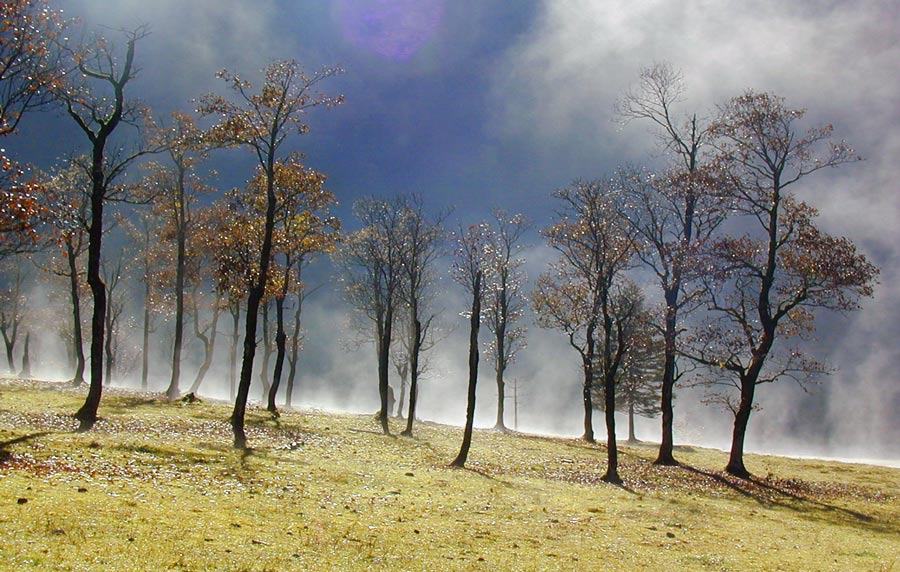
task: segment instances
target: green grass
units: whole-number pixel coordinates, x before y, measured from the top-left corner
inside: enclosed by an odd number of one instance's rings
[[[676,451],[685,468],[653,467],[654,446],[622,447],[622,488],[599,481],[605,469],[605,448],[570,440],[476,431],[467,471],[446,468],[458,450],[462,429],[419,423],[414,439],[383,436],[371,416],[289,412],[276,419],[256,408],[248,412],[249,453],[232,450],[228,406],[210,403],[169,403],[153,395],[108,391],[101,406],[102,419],[91,433],[75,434],[77,423],[71,416],[84,398],[81,391],[36,382],[0,381],[0,570],[198,570],[253,571],[318,570],[708,570],[712,571],[801,570],[900,571],[900,469],[750,455],[745,462],[757,478],[745,482],[722,474],[723,452],[688,447]]]

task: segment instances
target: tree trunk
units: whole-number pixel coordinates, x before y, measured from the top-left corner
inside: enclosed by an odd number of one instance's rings
[[[628,443],[633,444],[639,443],[635,433],[635,416],[634,405],[633,401],[630,401],[628,411]]]
[[[293,402],[293,396],[295,379],[297,368],[299,347],[301,320],[303,297],[302,293],[298,293],[297,300],[297,307],[294,316],[294,321],[293,334],[291,342],[291,352],[288,359],[289,363],[289,369],[286,388],[285,407],[291,407]]]
[[[239,335],[240,302],[234,302],[231,307],[231,313],[233,321],[233,326],[231,340],[229,369],[230,387],[230,399],[234,400],[236,396],[237,368],[237,355]]]
[[[219,317],[221,313],[220,304],[220,296],[217,291],[214,303],[212,320],[209,327],[210,333],[208,337],[200,331],[197,322],[198,311],[195,311],[195,335],[200,339],[204,349],[204,359],[188,392],[193,394],[197,393],[202,382],[211,366],[214,354],[217,335],[217,326]]]
[[[15,368],[13,356],[14,347],[15,343],[15,339],[8,336],[5,330],[3,332],[9,374],[15,374]]]
[[[419,358],[422,342],[422,331],[421,322],[416,315],[418,311],[414,312],[413,327],[413,345],[410,357],[409,369],[410,381],[409,408],[406,429],[401,433],[406,436],[412,436],[417,402],[418,386]]]
[[[594,370],[592,362],[593,360],[589,354],[583,357],[583,390],[582,395],[583,399],[584,417],[583,422],[584,430],[583,439],[589,443],[595,443],[592,419],[593,415],[592,393],[593,391],[593,374]]]
[[[269,375],[269,362],[272,354],[270,340],[269,304],[269,300],[267,299],[262,302],[262,314],[263,320],[262,322],[263,357],[259,375],[262,388],[261,395],[261,401],[266,401],[270,390]]]
[[[622,483],[618,473],[618,462],[615,421],[615,371],[604,376],[605,417],[607,436],[607,447],[608,465],[606,473],[602,478],[603,481],[616,484]]]
[[[175,294],[176,299],[175,318],[175,326],[172,365],[172,374],[169,387],[166,392],[166,397],[170,400],[178,399],[180,395],[179,385],[180,381],[180,369],[183,340],[184,320],[184,292],[186,245],[186,206],[184,185],[185,169],[182,164],[176,164],[177,174],[176,190],[177,196],[175,211],[177,236],[177,252]]]
[[[145,276],[145,294],[143,318],[142,358],[141,381],[141,389],[145,391],[148,389],[149,355],[150,312],[150,287],[149,276]]]
[[[25,336],[22,360],[22,368],[19,377],[25,379],[31,378],[30,351],[30,331],[28,331]]]
[[[392,333],[393,311],[393,303],[389,302],[384,317],[384,323],[380,329],[381,335],[378,346],[378,365],[379,391],[381,406],[379,413],[379,420],[384,434],[389,436],[390,432],[388,421],[388,393],[390,348]]]
[[[469,370],[467,404],[467,413],[463,441],[458,456],[451,462],[450,467],[464,468],[471,443],[473,430],[476,401],[476,392],[479,356],[478,339],[480,324],[481,300],[481,286],[482,274],[478,271],[475,281],[473,291],[472,309],[470,323]]]
[[[244,347],[240,376],[234,408],[230,421],[233,431],[235,449],[246,449],[246,437],[244,429],[246,408],[252,377],[253,365],[256,348],[256,337],[259,308],[265,294],[272,247],[272,239],[276,206],[276,197],[274,191],[274,158],[270,154],[266,172],[267,188],[267,205],[262,246],[260,254],[260,269],[257,281],[250,290],[247,305]]]
[[[497,330],[496,337],[496,367],[497,401],[497,417],[494,430],[505,431],[506,427],[504,421],[505,395],[505,389],[504,374],[506,367],[505,342],[505,319]]]
[[[675,341],[677,333],[677,303],[678,289],[665,291],[667,303],[664,338],[665,342],[663,377],[661,387],[661,408],[662,428],[661,441],[657,457],[653,464],[664,466],[675,466],[679,464],[674,457],[673,422],[674,418],[673,401],[674,394],[676,355]]]
[[[92,174],[91,221],[89,232],[87,280],[92,293],[93,303],[90,355],[90,385],[85,402],[75,415],[80,423],[78,431],[82,432],[90,430],[96,422],[98,409],[102,394],[103,371],[104,330],[107,307],[106,287],[100,274],[101,249],[103,230],[102,226],[105,192],[103,185],[103,150],[95,144]]]
[[[286,334],[284,328],[284,300],[286,293],[285,291],[281,297],[276,298],[276,345],[277,351],[272,384],[268,396],[267,410],[272,413],[277,415],[278,412],[275,400],[280,384],[286,352]],[[284,283],[287,284],[287,278]]]
[[[83,344],[83,337],[81,319],[79,285],[77,268],[75,250],[70,241],[66,241],[67,257],[69,267],[70,285],[70,296],[72,304],[73,326],[73,349],[76,360],[75,367],[75,372],[73,376],[72,383],[73,387],[80,387],[84,382],[85,358]]]
[[[752,412],[755,389],[755,380],[751,380],[742,375],[741,384],[741,396],[739,405],[735,415],[731,448],[728,463],[725,470],[730,474],[745,479],[750,478],[750,473],[745,467],[743,460],[743,451],[747,427]]]

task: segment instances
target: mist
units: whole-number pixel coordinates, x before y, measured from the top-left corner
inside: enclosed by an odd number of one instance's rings
[[[811,0],[786,5],[775,1],[597,2],[454,3],[424,2],[420,18],[407,18],[395,33],[409,40],[394,51],[348,36],[347,10],[322,3],[160,2],[69,0],[53,3],[114,39],[116,29],[147,25],[152,33],[137,46],[141,74],[132,91],[160,114],[192,107],[191,100],[206,92],[225,92],[213,73],[225,67],[251,76],[273,59],[293,57],[311,68],[338,64],[347,70],[329,88],[347,95],[343,108],[310,117],[311,132],[295,142],[311,167],[327,172],[346,231],[354,229],[349,207],[356,197],[421,192],[429,209],[454,208],[453,224],[478,222],[495,206],[529,215],[536,224],[526,254],[528,278],[533,281],[553,257],[536,232],[552,215],[551,191],[579,178],[601,178],[624,164],[659,165],[663,159],[647,126],[618,122],[613,103],[636,81],[641,67],[663,59],[683,71],[687,89],[681,111],[711,117],[718,104],[748,88],[778,93],[792,106],[809,108],[808,125],[827,122],[867,160],[818,176],[798,193],[819,209],[822,229],[851,238],[882,272],[875,296],[851,315],[821,315],[813,353],[837,369],[808,391],[790,384],[763,387],[748,432],[747,451],[849,458],[900,459],[900,389],[894,367],[900,357],[900,192],[898,109],[900,105],[900,7],[891,0],[874,0],[856,4]],[[333,281],[334,270],[325,258],[311,266],[310,284],[326,284],[304,303],[304,349],[300,358],[295,401],[297,407],[372,413],[379,407],[373,345],[354,347],[353,319]],[[528,345],[506,375],[519,384],[518,430],[575,437],[581,434],[579,360],[562,335],[538,328],[528,314]],[[467,330],[465,296],[442,269],[441,328],[446,336],[427,357],[430,363],[420,391],[419,414],[423,420],[462,425],[465,413]],[[700,404],[702,390],[681,388],[675,401],[675,444],[728,446],[732,419],[730,413]],[[82,145],[64,119],[49,112],[24,124],[12,147],[15,157],[48,167]],[[67,380],[65,349],[53,327],[31,327],[33,376]],[[214,364],[199,392],[212,398],[228,399],[228,315],[222,319]],[[244,184],[254,163],[248,155],[229,150],[226,160],[212,160],[221,190]],[[482,354],[476,426],[493,427],[497,399],[490,361]],[[163,391],[168,382],[170,353],[163,323],[151,359],[150,390]],[[199,361],[188,330],[181,388],[189,385]],[[658,440],[659,420],[640,420],[638,438]],[[139,367],[113,383],[139,387]],[[513,426],[513,402],[507,397],[507,426]],[[261,397],[256,374],[250,399]],[[33,292],[34,300],[49,300],[50,292]],[[129,335],[129,347],[139,343],[138,329]]]

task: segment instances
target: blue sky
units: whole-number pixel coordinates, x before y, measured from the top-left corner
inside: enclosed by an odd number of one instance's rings
[[[549,192],[578,178],[601,178],[622,164],[658,164],[659,158],[647,125],[617,123],[613,104],[636,81],[640,67],[664,60],[683,70],[687,89],[683,112],[711,116],[717,104],[749,88],[785,95],[789,105],[808,108],[810,122],[833,122],[837,136],[849,140],[867,161],[815,177],[799,193],[821,210],[821,225],[832,233],[849,236],[882,267],[881,287],[860,313],[825,319],[821,350],[840,370],[819,390],[829,401],[830,426],[841,451],[897,433],[900,390],[896,375],[900,330],[900,192],[900,8],[894,0],[833,1],[629,0],[462,1],[428,0],[245,1],[241,0],[59,0],[54,4],[115,39],[115,29],[147,24],[153,34],[140,42],[136,54],[142,73],[130,92],[160,113],[191,108],[190,99],[210,91],[225,93],[214,73],[224,67],[252,78],[270,60],[294,57],[310,68],[338,64],[347,72],[322,88],[347,97],[343,107],[311,113],[312,132],[294,140],[311,166],[327,173],[346,220],[354,197],[420,192],[434,209],[454,207],[453,221],[473,223],[497,206],[524,212],[543,224],[553,207]],[[6,144],[15,154],[45,165],[85,143],[64,119],[47,114],[29,119],[15,143]],[[766,447],[776,447],[778,427],[795,422],[803,407],[782,407],[786,390],[763,391],[766,421],[751,422],[751,436]],[[560,365],[548,366],[544,351],[566,351],[533,326],[532,354],[518,366],[536,378],[557,376]],[[237,150],[215,162],[223,189],[238,186],[249,176],[252,159]],[[559,404],[561,419],[552,430],[578,432],[578,416]],[[536,245],[528,268],[533,278],[542,270],[548,254]],[[450,382],[434,389],[435,402],[454,394],[458,389]],[[341,372],[345,360],[335,357],[332,367]],[[449,364],[446,377],[457,375]]]

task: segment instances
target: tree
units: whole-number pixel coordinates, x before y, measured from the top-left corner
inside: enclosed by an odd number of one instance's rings
[[[582,389],[584,412],[584,440],[594,442],[591,396],[598,348],[602,350],[600,334],[612,334],[612,330],[600,332],[605,315],[604,311],[610,307],[613,286],[622,271],[629,267],[635,251],[634,231],[618,215],[622,193],[612,185],[599,181],[577,181],[569,187],[555,191],[554,196],[563,204],[556,214],[559,221],[542,232],[549,244],[562,256],[539,280],[533,299],[533,303],[540,326],[561,329],[567,336],[570,344],[581,355],[584,378]]]
[[[240,380],[231,421],[235,448],[245,449],[244,417],[250,386],[256,347],[256,336],[259,308],[265,293],[272,250],[272,240],[277,202],[275,187],[279,151],[290,133],[304,134],[310,128],[303,120],[308,109],[322,105],[330,107],[342,103],[342,96],[330,97],[313,91],[317,83],[338,73],[338,68],[325,68],[312,75],[307,75],[296,61],[278,61],[266,66],[263,83],[258,93],[252,93],[251,83],[225,70],[217,75],[226,82],[235,94],[237,101],[233,102],[223,97],[209,94],[201,98],[199,112],[205,116],[215,115],[219,120],[209,132],[212,140],[218,143],[245,146],[251,149],[264,173],[265,180],[266,212],[262,244],[258,255],[259,274],[247,296],[246,326]]]
[[[161,147],[166,149],[170,162],[167,167],[157,164],[152,166],[152,172],[145,181],[154,196],[154,205],[159,215],[163,217],[171,228],[175,241],[175,274],[174,278],[175,312],[174,337],[170,383],[166,391],[166,396],[170,401],[180,397],[179,387],[184,326],[184,304],[187,246],[191,229],[191,207],[196,202],[199,195],[209,192],[210,188],[201,181],[194,172],[197,164],[205,158],[208,144],[192,118],[184,113],[174,112],[171,126],[155,125],[149,135]]]
[[[526,326],[517,324],[523,315],[527,303],[522,287],[525,281],[525,277],[523,269],[524,259],[518,257],[522,247],[520,241],[531,225],[522,214],[510,215],[502,211],[494,210],[496,229],[491,231],[493,257],[490,261],[492,281],[487,286],[485,317],[485,323],[493,335],[493,340],[490,346],[490,355],[493,359],[496,378],[498,401],[495,429],[505,431],[506,427],[504,422],[505,388],[504,374],[520,350],[526,346],[525,340]]]
[[[74,63],[76,71],[67,75],[72,79],[59,92],[67,113],[85,135],[90,143],[90,159],[79,164],[88,174],[91,182],[87,277],[93,300],[90,359],[91,365],[90,387],[84,404],[75,415],[80,422],[79,431],[87,431],[94,426],[102,393],[103,373],[104,330],[107,307],[106,289],[100,270],[105,204],[123,190],[115,184],[128,166],[151,149],[141,146],[129,151],[119,150],[109,153],[107,147],[112,136],[120,125],[127,124],[138,126],[138,122],[146,116],[145,110],[125,98],[125,87],[136,77],[135,58],[135,44],[147,34],[143,28],[125,34],[127,42],[125,61],[122,65],[116,63],[111,46],[102,38],[98,38],[92,46],[86,46],[82,51],[69,51]]]
[[[76,161],[70,161],[46,180],[43,185],[49,202],[58,206],[53,221],[63,249],[61,259],[55,259],[49,266],[50,272],[67,279],[72,319],[72,348],[75,361],[75,370],[72,380],[73,386],[78,387],[84,383],[85,360],[81,308],[84,285],[84,257],[88,244],[90,193],[90,179],[79,164],[84,164],[85,158]]]
[[[53,102],[66,76],[60,60],[60,52],[56,47],[68,23],[43,0],[16,0],[0,3],[0,137],[13,134],[26,113],[47,106]],[[26,180],[23,170],[0,150],[0,258],[33,250],[37,245],[37,228],[40,223],[53,218],[44,198],[42,187],[33,180]]]
[[[302,305],[302,270],[312,257],[319,253],[328,253],[333,251],[339,239],[340,222],[328,213],[329,208],[337,203],[332,193],[324,189],[325,175],[305,167],[296,155],[290,160],[277,166],[275,176],[278,204],[273,253],[280,260],[279,268],[281,272],[275,293],[276,323],[276,358],[272,385],[268,392],[267,410],[277,415],[276,396],[280,386],[286,354],[287,336],[284,323],[284,304],[289,292],[294,292],[297,300],[294,340],[299,336],[300,309]],[[296,345],[290,374],[292,379],[296,372]]]
[[[453,277],[472,298],[471,309],[468,313],[470,325],[468,373],[467,408],[463,440],[458,455],[451,463],[451,467],[464,468],[470,448],[474,424],[479,356],[479,331],[482,318],[481,311],[483,299],[486,293],[486,275],[492,270],[488,261],[496,255],[492,250],[489,225],[483,224],[471,225],[464,232],[461,228],[456,237],[457,246],[452,271]],[[487,280],[494,278],[488,274]]]
[[[401,275],[400,295],[408,310],[407,335],[406,342],[409,346],[408,370],[410,378],[409,409],[407,417],[407,425],[402,434],[406,436],[412,436],[418,393],[418,383],[422,368],[420,360],[434,315],[429,313],[427,308],[434,285],[433,264],[440,253],[443,239],[443,230],[441,226],[444,215],[439,215],[431,220],[426,217],[420,196],[399,199],[397,205],[401,217],[400,224],[400,234],[403,238],[401,245]]]
[[[340,249],[336,254],[336,260],[342,269],[347,301],[374,325],[380,403],[379,420],[383,433],[389,435],[388,416],[388,382],[391,346],[395,316],[400,302],[400,289],[403,276],[402,259],[402,214],[395,203],[371,198],[356,200],[353,207],[354,214],[361,224],[361,229],[346,236]]]
[[[619,104],[619,113],[627,120],[649,121],[656,127],[660,147],[671,156],[671,163],[661,176],[646,176],[636,172],[629,187],[630,201],[625,214],[648,247],[639,252],[642,263],[655,274],[665,302],[665,311],[662,327],[664,339],[663,368],[661,391],[662,431],[659,450],[655,465],[675,465],[673,427],[674,413],[673,402],[675,385],[685,370],[678,367],[678,336],[683,318],[696,307],[701,288],[696,285],[699,256],[727,215],[727,202],[722,191],[721,179],[703,150],[710,138],[709,125],[694,114],[684,118],[677,116],[675,108],[681,102],[684,91],[681,73],[666,64],[656,64],[641,70],[639,87],[628,92]]]
[[[19,337],[19,330],[25,320],[28,306],[28,302],[24,287],[24,276],[21,266],[15,263],[11,285],[7,284],[0,293],[0,332],[4,341],[9,373],[15,373],[14,350]]]
[[[69,23],[62,19],[61,13],[51,9],[45,0],[13,0],[0,3],[0,136],[14,133],[26,112],[44,107],[53,102],[57,91],[65,79],[65,70],[60,59],[60,53],[53,45],[62,40],[61,36]]]
[[[626,300],[625,307],[635,304],[635,315],[628,325],[625,334],[628,344],[628,351],[623,357],[616,382],[616,397],[617,411],[626,413],[628,419],[628,443],[639,443],[635,431],[635,416],[656,417],[660,412],[660,392],[663,364],[658,357],[664,353],[664,343],[657,333],[652,314],[644,305],[644,295],[635,286],[624,290],[627,296],[638,295],[634,300]],[[605,391],[603,386],[595,386],[597,399],[594,401],[600,410],[605,410]]]
[[[786,107],[782,97],[749,91],[726,104],[712,129],[720,159],[727,167],[736,209],[755,228],[741,236],[729,236],[717,241],[711,251],[711,269],[707,303],[713,315],[700,345],[693,349],[695,359],[712,368],[713,380],[733,385],[739,392],[738,400],[727,399],[735,416],[727,473],[743,478],[750,476],[742,460],[745,438],[757,386],[786,378],[802,383],[824,369],[796,347],[779,352],[775,345],[777,338],[802,339],[811,332],[816,311],[823,308],[843,312],[857,308],[860,298],[871,296],[878,272],[847,238],[831,236],[814,226],[815,209],[795,197],[789,189],[817,171],[859,159],[845,143],[833,141],[831,125],[815,127],[803,133],[797,127],[805,111]]]

